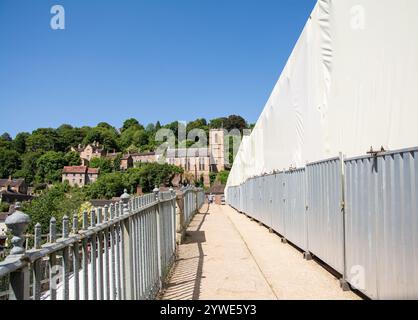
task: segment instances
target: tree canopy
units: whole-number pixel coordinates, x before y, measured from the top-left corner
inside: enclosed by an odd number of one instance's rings
[[[7,133],[0,135],[0,178],[6,178],[10,176],[25,178],[28,183],[52,183],[60,180],[60,171],[64,165],[80,165],[80,160],[77,154],[70,152],[71,147],[90,144],[94,142],[100,143],[106,151],[119,153],[111,165],[106,161],[93,162],[92,166],[100,167],[102,172],[106,173],[118,170],[122,153],[127,153],[155,151],[160,142],[155,140],[156,132],[162,128],[172,130],[175,135],[176,146],[184,147],[196,146],[197,139],[187,140],[187,134],[196,129],[202,129],[206,134],[210,128],[224,128],[229,131],[235,128],[241,130],[251,128],[242,117],[235,115],[209,120],[201,118],[188,122],[186,126],[176,121],[163,125],[158,120],[155,124],[151,123],[144,127],[137,119],[131,118],[125,121],[120,131],[108,123],[102,122],[93,127],[86,126],[78,128],[65,123],[56,129],[50,128],[40,128],[30,133],[24,132],[17,134],[14,139]],[[179,124],[186,133],[186,137],[182,137],[182,141],[178,141]]]

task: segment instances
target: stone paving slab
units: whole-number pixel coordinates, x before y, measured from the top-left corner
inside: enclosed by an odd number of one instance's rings
[[[185,243],[179,247],[179,257],[163,298],[169,300],[252,300],[305,299],[361,299],[352,292],[344,292],[340,289],[338,280],[316,262],[304,260],[301,253],[290,245],[282,244],[278,236],[269,232],[267,228],[257,224],[228,206],[211,205],[207,213],[196,215],[188,229]],[[201,211],[206,211],[208,205],[204,205]]]

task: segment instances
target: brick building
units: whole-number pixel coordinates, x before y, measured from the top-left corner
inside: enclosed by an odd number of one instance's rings
[[[78,145],[77,149],[73,147],[72,146],[71,151],[77,152],[79,154],[82,161],[82,165],[84,166],[88,166],[90,161],[94,158],[99,158],[104,157],[108,154],[107,153],[101,145],[97,142],[93,142],[92,144],[89,144],[85,146]]]
[[[120,167],[121,170],[124,171],[128,169],[133,167],[133,158],[130,154],[126,154],[128,155],[125,155],[121,158]]]
[[[62,178],[62,182],[68,181],[71,186],[77,186],[81,187],[91,183],[94,183],[97,179],[99,175],[99,169],[94,168],[90,168],[86,166],[67,166],[63,168]]]
[[[134,153],[129,155],[131,155],[133,160],[133,164],[138,163],[151,163],[156,162],[158,161],[158,157],[156,153],[154,152],[147,152],[145,153]]]
[[[27,194],[28,188],[27,183],[26,185],[25,179],[12,179],[12,177],[7,178],[9,179],[0,179],[0,191],[6,191],[23,194]]]

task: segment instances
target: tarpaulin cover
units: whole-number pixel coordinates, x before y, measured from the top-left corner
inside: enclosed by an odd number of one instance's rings
[[[337,156],[341,152],[347,156],[364,155],[370,148],[392,150],[418,146],[418,0],[319,0],[316,5],[251,135],[244,138],[234,163],[228,182],[228,186],[240,185],[250,177],[294,167],[303,167],[307,163]]]

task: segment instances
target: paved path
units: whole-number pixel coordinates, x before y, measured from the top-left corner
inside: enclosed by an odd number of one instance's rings
[[[228,206],[211,205],[209,211],[205,214],[196,215],[188,230],[185,243],[179,247],[179,257],[165,293],[162,299],[173,300],[244,300],[253,299],[257,300],[286,299],[360,299],[355,293],[342,291],[336,278],[314,261],[306,261],[302,258],[302,254],[290,245],[281,244],[279,236],[270,233],[266,228],[257,224]],[[207,205],[203,205],[202,212],[207,211]]]

